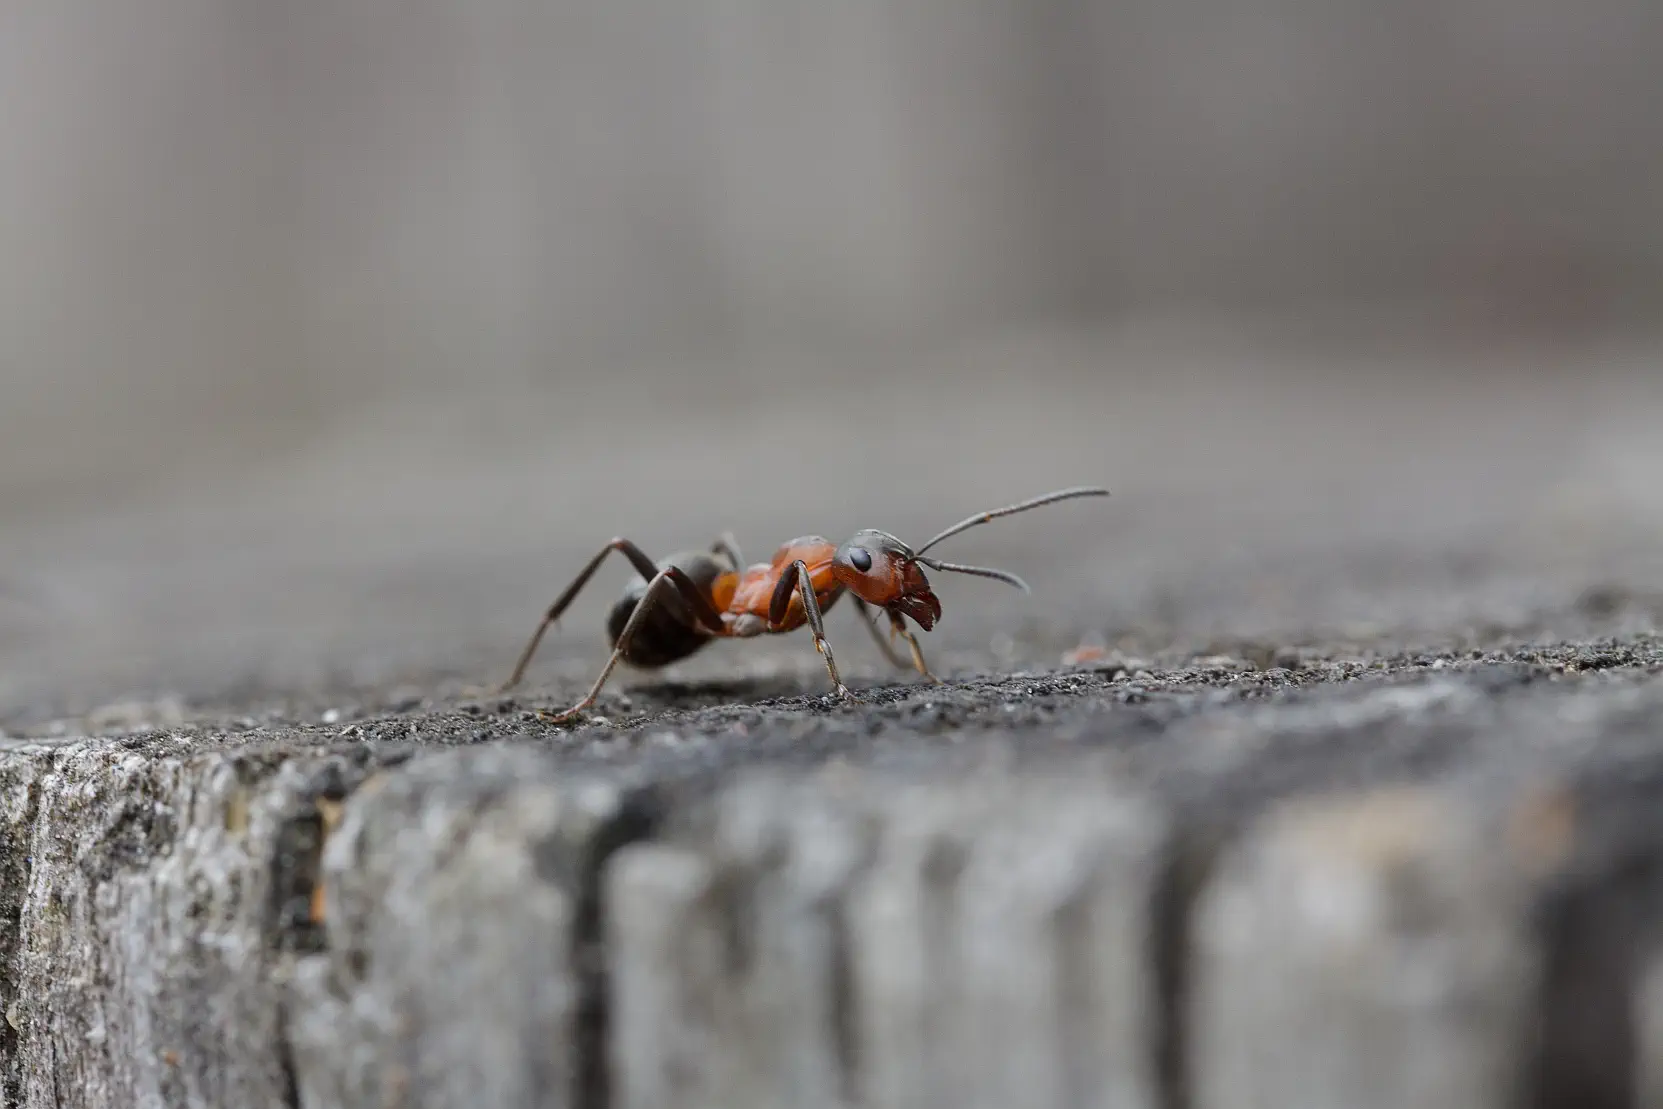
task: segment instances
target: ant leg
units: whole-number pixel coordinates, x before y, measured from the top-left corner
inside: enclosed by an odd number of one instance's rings
[[[593,705],[598,694],[625,653],[633,637],[654,604],[658,603],[662,595],[668,591],[682,592],[684,596],[691,583],[675,568],[669,566],[652,577],[646,590],[621,631],[607,663],[583,699],[569,709],[559,713],[538,712],[538,716],[550,722],[559,723],[567,720]],[[711,608],[706,601],[705,609]],[[715,622],[720,625],[719,616]]]
[[[652,559],[633,543],[625,538],[614,538],[596,554],[571,583],[551,605],[521,655],[510,678],[495,691],[500,694],[518,684],[548,628],[556,622],[609,553],[615,550],[625,555],[640,575],[650,581],[658,572],[658,568]]]
[[[691,609],[704,630],[714,635],[727,635],[726,624],[710,601],[680,567],[669,566],[663,569],[649,580],[648,586],[621,630],[607,663],[587,694],[578,704],[558,714],[539,710],[538,715],[545,720],[558,723],[566,720],[591,706],[614,669],[624,656],[637,631],[644,621],[652,606],[661,602],[666,586],[678,593]]]
[[[892,628],[906,640],[911,650],[914,667],[926,678],[937,685],[946,684],[929,670],[922,653],[921,647],[913,633],[907,627],[902,616],[898,613],[892,611],[888,613]]]
[[[721,555],[729,561],[731,568],[737,572],[742,571],[745,565],[739,544],[731,532],[724,531],[716,540],[711,549],[713,553]]]
[[[889,640],[885,638],[877,625],[875,617],[871,613],[869,606],[857,596],[851,594],[851,598],[863,623],[886,658],[895,668],[908,669],[909,663],[895,652]]]
[[[671,583],[684,601],[691,609],[696,620],[708,632],[720,636],[729,634],[727,624],[707,594],[701,590],[680,567],[670,566],[660,571]]]
[[[806,564],[799,559],[785,567],[772,599],[770,609],[770,624],[777,624],[785,613],[791,588],[795,585],[800,595],[808,623],[814,636],[816,649],[824,658],[828,673],[838,694],[853,701],[854,696],[841,679],[828,641],[825,636],[822,616]]]

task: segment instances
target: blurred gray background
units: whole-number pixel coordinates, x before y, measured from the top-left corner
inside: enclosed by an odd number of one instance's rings
[[[942,633],[971,657],[1015,613],[1055,617],[1058,641],[1165,620],[1238,632],[1447,618],[1449,605],[1505,606],[1606,580],[1654,581],[1663,508],[1663,347],[1653,326],[1663,287],[1663,4],[1410,0],[1404,3],[971,0],[831,4],[380,0],[155,0],[141,9],[62,0],[0,6],[0,719],[112,697],[456,673],[500,677],[540,608],[592,547],[621,532],[660,552],[736,528],[753,558],[793,535],[877,526],[918,535],[974,510],[1064,484],[1105,482],[1118,497],[963,538],[961,557],[998,557],[1044,585],[1025,601],[954,583]],[[624,575],[615,569],[568,622],[540,675],[582,675],[600,662],[599,615]],[[813,673],[812,650],[779,648]]]

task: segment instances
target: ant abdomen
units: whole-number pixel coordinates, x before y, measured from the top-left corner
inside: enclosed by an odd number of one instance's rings
[[[623,652],[623,660],[639,669],[657,669],[691,656],[711,641],[711,637],[679,595],[668,593],[648,612]],[[701,551],[678,552],[658,562],[659,567],[675,566],[683,571],[701,591],[708,595],[717,579],[729,569],[710,553]],[[638,575],[625,588],[623,594],[610,610],[607,619],[608,644],[615,647],[626,624],[645,594],[648,582]]]

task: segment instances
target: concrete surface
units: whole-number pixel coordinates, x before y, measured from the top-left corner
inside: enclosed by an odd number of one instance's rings
[[[584,394],[448,397],[349,415],[270,459],[123,500],[21,505],[3,516],[0,610],[0,1104],[11,1106],[1194,1106],[1631,1106],[1655,1089],[1663,622],[1663,392],[1652,344],[1509,352],[1487,368],[1473,351],[1133,339],[1017,340],[931,355],[884,391],[880,364],[845,371],[805,420],[802,387],[837,367],[755,367],[755,387],[703,394],[696,377],[598,381]],[[962,535],[952,555],[1009,567],[1036,584],[1030,598],[972,578],[941,582],[946,618],[924,642],[946,688],[892,673],[841,606],[828,616],[833,646],[862,703],[835,701],[806,638],[720,646],[668,675],[623,677],[578,727],[551,728],[529,710],[574,699],[602,661],[600,619],[625,573],[611,567],[549,641],[522,690],[492,696],[542,607],[594,547],[621,532],[660,552],[733,528],[754,559],[788,536],[875,526],[919,536],[973,511],[1061,485],[1100,481],[1116,492]]]

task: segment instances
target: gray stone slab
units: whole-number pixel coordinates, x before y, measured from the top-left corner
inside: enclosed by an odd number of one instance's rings
[[[617,1084],[627,1106],[908,1106],[913,1105],[1154,1106],[1152,1034],[1159,1002],[1152,966],[1152,903],[1167,829],[1157,809],[1101,783],[1026,781],[1009,775],[903,784],[877,774],[830,773],[802,778],[752,777],[721,793],[676,845],[632,848],[613,858],[607,882]]]
[[[287,760],[256,752],[199,752],[186,742],[163,740],[130,745],[101,741],[10,746],[0,753],[0,854],[4,859],[4,946],[0,953],[0,1004],[4,1009],[4,1104],[22,1109],[110,1106],[293,1106],[294,1079],[279,999],[281,966],[303,935],[306,907],[320,844],[311,834],[321,798],[340,793],[363,773],[358,760],[318,752]]]
[[[556,777],[545,760],[530,752],[486,749],[424,757],[369,781],[349,802],[323,856],[327,902],[322,952],[302,961],[292,987],[294,1055],[303,1104],[309,1107],[393,1104],[419,1109],[446,1107],[560,1107],[576,1104],[600,1080],[590,995],[599,988],[598,938],[590,934],[592,857],[625,811],[621,790],[600,780]]]
[[[713,866],[695,850],[645,843],[621,849],[607,868],[603,889],[605,939],[611,964],[610,985],[612,1034],[607,1047],[614,1099],[619,1109],[651,1109],[668,1106],[702,1107],[722,1104],[723,1034],[733,1018],[724,1009],[729,947]]]
[[[1153,1043],[1159,1020],[1152,925],[1167,827],[1159,808],[1102,783],[1016,780],[914,786],[887,797],[891,808],[873,863],[850,894],[848,911],[857,1047],[862,1088],[871,1106],[953,1105],[1152,1106],[1158,1102]]]
[[[835,796],[770,774],[736,781],[693,818],[692,846],[631,852],[618,858],[608,879],[607,932],[623,944],[611,950],[618,1039],[613,1056],[626,1106],[840,1106],[850,1104],[840,911],[841,892],[862,858],[861,829]]]
[[[1189,1059],[1198,1109],[1485,1109],[1517,1106],[1525,1079],[1544,960],[1526,911],[1536,871],[1508,850],[1491,812],[1474,812],[1472,798],[1430,789],[1404,789],[1292,802],[1274,812],[1220,858],[1216,874],[1195,905]]]
[[[1589,644],[1499,666],[1468,657],[1424,674],[1424,659],[1343,680],[1206,668],[1208,676],[1030,676],[882,693],[858,709],[819,699],[684,710],[677,719],[469,743],[471,720],[510,728],[513,710],[457,709],[439,739],[409,735],[422,714],[358,727],[354,743],[329,746],[341,729],[258,740],[176,734],[0,744],[0,1106],[536,1107],[767,1106],[1138,1107],[1620,1105],[1657,1087],[1656,989],[1645,985],[1663,934],[1663,749],[1653,643],[1641,650]],[[1337,785],[1391,782],[1394,789],[1332,793]]]
[[[1029,783],[977,829],[959,877],[957,935],[960,1008],[953,1023],[962,1058],[953,1069],[970,1076],[964,1104],[989,1109],[1018,1104],[1044,1109],[1153,1109],[1160,1103],[1154,1041],[1161,1019],[1155,952],[1156,902],[1169,830],[1159,807],[1116,791]]]
[[[1635,1109],[1663,1109],[1663,959],[1655,958],[1649,960],[1637,982],[1634,1013],[1637,1051],[1636,1058]]]

